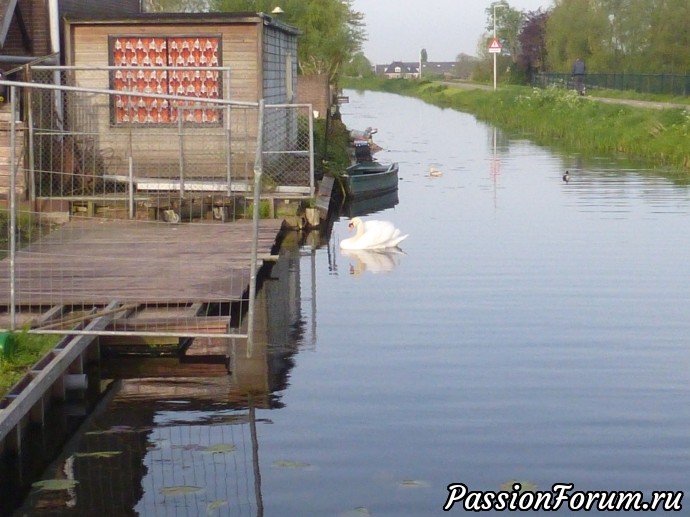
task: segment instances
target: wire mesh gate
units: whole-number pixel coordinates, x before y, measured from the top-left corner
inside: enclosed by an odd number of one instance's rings
[[[61,83],[73,81],[81,70],[45,67],[34,72],[35,83],[11,82],[11,111],[16,114],[19,102],[17,90],[22,87],[27,120],[9,125],[10,144],[9,209],[3,210],[8,230],[0,281],[9,301],[1,327],[41,333],[168,337],[248,338],[253,324],[253,299],[259,256],[270,254],[279,227],[278,221],[259,221],[260,199],[268,191],[314,195],[311,105],[266,106],[259,104],[136,92],[106,90],[53,84],[57,73]],[[85,330],[83,323],[102,315],[105,307],[117,300],[113,323],[103,331]],[[167,119],[155,111],[159,118],[151,122],[152,112],[142,108],[154,103],[169,110]],[[17,151],[17,142],[23,142],[27,151]],[[112,70],[95,71],[90,74],[113,74]]]

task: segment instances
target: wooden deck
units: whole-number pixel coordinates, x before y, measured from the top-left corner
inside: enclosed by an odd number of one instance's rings
[[[127,304],[184,304],[238,301],[248,286],[250,276],[251,222],[175,224],[121,220],[76,219],[18,252],[16,258],[16,303],[21,306],[106,305],[114,300]],[[281,226],[280,220],[261,220],[259,230],[258,251],[259,257],[270,255]],[[9,303],[9,260],[5,259],[0,262],[0,293],[4,304]]]

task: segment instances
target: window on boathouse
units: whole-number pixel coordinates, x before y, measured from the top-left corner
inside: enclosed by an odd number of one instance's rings
[[[110,36],[109,41],[110,65],[123,69],[111,71],[110,82],[113,90],[158,94],[168,94],[195,98],[221,99],[222,83],[220,72],[203,68],[218,68],[221,60],[220,37],[198,36],[153,37],[149,36]],[[111,108],[111,117],[114,124],[157,125],[178,124],[178,113],[185,122],[204,124],[218,124],[221,120],[220,110],[193,108],[195,101],[171,101],[157,98],[115,95]],[[178,69],[160,69],[163,67],[174,67]]]

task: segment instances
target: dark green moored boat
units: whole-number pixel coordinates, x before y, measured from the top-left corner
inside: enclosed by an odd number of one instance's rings
[[[378,196],[398,189],[398,163],[381,163],[373,159],[367,142],[360,141],[355,143],[355,151],[356,163],[346,169],[345,177],[347,186],[348,194],[351,198],[361,199],[367,197]]]

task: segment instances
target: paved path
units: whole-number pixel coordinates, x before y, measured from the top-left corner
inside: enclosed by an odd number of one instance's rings
[[[690,111],[690,104],[673,103],[627,99],[611,98],[592,96],[587,96],[588,99],[594,100],[600,102],[612,104],[623,104],[636,107],[660,109],[686,109]],[[471,89],[492,90],[494,86],[478,83],[459,81],[445,81],[440,83],[449,87],[464,89]]]
[[[673,103],[627,99],[622,99],[599,97],[588,97],[594,100],[605,103],[614,104],[623,104],[638,107],[660,109],[683,109],[690,110],[690,104]]]

